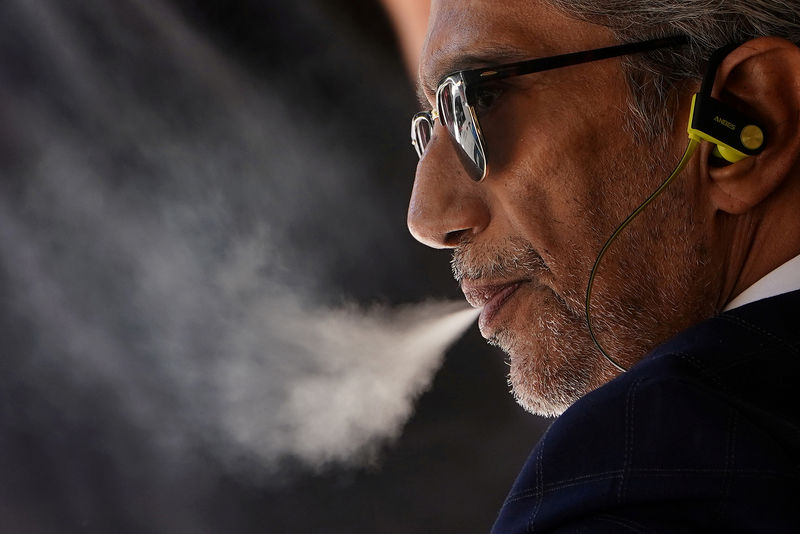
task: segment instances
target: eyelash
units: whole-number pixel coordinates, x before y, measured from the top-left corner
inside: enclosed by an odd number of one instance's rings
[[[503,87],[497,84],[485,84],[479,86],[474,89],[473,98],[473,106],[477,112],[488,112],[497,101],[501,97],[505,90]],[[488,102],[486,101],[488,96]]]

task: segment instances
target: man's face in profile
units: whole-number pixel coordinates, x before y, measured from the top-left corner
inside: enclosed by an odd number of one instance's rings
[[[482,182],[471,181],[445,128],[437,120],[430,142],[418,166],[407,222],[414,237],[432,247],[453,249],[453,271],[470,303],[483,307],[479,325],[483,335],[510,355],[510,383],[519,402],[530,412],[556,416],[581,396],[611,379],[617,373],[594,346],[585,324],[584,299],[589,273],[602,244],[620,222],[669,174],[686,145],[684,116],[677,117],[675,131],[665,132],[660,140],[644,140],[631,132],[631,93],[620,59],[613,59],[512,78],[479,88],[474,104],[486,143],[488,174]],[[715,304],[707,296],[714,282],[706,272],[708,236],[702,223],[713,214],[702,211],[692,168],[631,226],[604,259],[594,290],[592,313],[601,344],[618,360],[630,366],[665,338],[713,312]],[[610,30],[566,17],[541,0],[438,0],[432,5],[428,36],[421,60],[421,83],[430,104],[440,79],[455,71],[596,48],[616,44]]]

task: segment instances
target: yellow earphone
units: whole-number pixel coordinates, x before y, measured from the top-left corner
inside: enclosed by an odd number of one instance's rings
[[[693,97],[687,132],[691,140],[706,141],[715,144],[714,155],[732,163],[760,153],[765,146],[766,136],[763,128],[750,118],[711,96],[718,67],[721,62],[738,45],[732,44],[719,49],[712,54],[699,92]]]
[[[689,138],[698,141],[707,141],[715,145],[713,154],[729,162],[734,163],[752,155],[759,153],[764,147],[766,140],[764,129],[747,117],[712,97],[698,93],[693,98],[688,128]]]

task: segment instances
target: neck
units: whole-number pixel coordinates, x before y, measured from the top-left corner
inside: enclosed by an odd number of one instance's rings
[[[719,214],[723,220],[721,227],[727,230],[728,239],[719,240],[727,250],[723,253],[724,261],[723,266],[724,280],[721,292],[717,301],[717,309],[722,309],[730,301],[770,272],[800,253],[800,224],[797,213],[797,207],[800,203],[800,194],[794,194],[790,191],[782,191],[781,194],[774,194],[746,213],[737,216]]]

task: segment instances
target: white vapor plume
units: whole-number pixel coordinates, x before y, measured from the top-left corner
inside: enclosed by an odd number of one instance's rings
[[[266,415],[270,402],[255,403],[242,397],[259,390],[264,378],[252,375],[253,362],[235,362],[225,375],[224,392],[232,398],[222,419],[234,440],[246,447],[276,453],[290,453],[315,465],[333,460],[346,461],[375,443],[375,438],[396,438],[402,424],[409,416],[414,398],[429,385],[431,375],[441,362],[444,350],[476,318],[476,310],[464,310],[461,304],[435,303],[396,310],[374,309],[366,313],[359,309],[319,310],[297,310],[288,302],[289,314],[278,321],[286,328],[292,348],[282,356],[299,359],[295,367],[313,366],[313,370],[293,371],[283,378],[286,386],[280,413]]]
[[[110,229],[93,233],[92,239],[121,241],[105,251],[129,264],[130,277],[126,295],[131,310],[112,310],[111,317],[74,309],[82,302],[73,295],[63,274],[51,275],[46,247],[7,216],[8,206],[0,208],[0,245],[15,286],[21,289],[13,305],[34,323],[42,349],[39,364],[63,368],[78,385],[100,384],[114,388],[118,411],[149,432],[156,443],[184,453],[196,439],[214,445],[220,461],[234,465],[253,459],[266,471],[282,458],[293,457],[315,468],[331,462],[360,462],[369,458],[374,446],[399,434],[417,396],[427,388],[449,345],[474,321],[478,310],[464,309],[464,303],[433,302],[399,307],[322,306],[291,292],[263,275],[270,252],[263,238],[240,241],[231,256],[210,267],[205,250],[195,248],[182,230],[149,229],[143,222],[119,220],[120,206],[109,205],[108,198],[95,198],[96,206],[107,206],[94,214],[81,205],[87,224]],[[132,343],[116,331],[119,321],[139,322],[140,330]],[[151,234],[149,241],[125,242],[126,234]],[[48,391],[54,402],[69,404],[69,399],[58,399],[58,392]],[[65,216],[74,215],[71,208],[53,206]],[[114,225],[106,226],[116,211]]]
[[[155,0],[86,1],[68,5],[48,0],[13,0],[0,10],[21,34],[33,37],[25,45],[48,87],[27,88],[22,81],[0,99],[0,143],[12,139],[11,148],[0,145],[0,154],[18,150],[4,168],[16,181],[0,204],[0,269],[5,307],[24,320],[35,336],[35,350],[25,368],[27,381],[68,415],[87,406],[74,395],[96,396],[95,409],[131,422],[160,451],[172,451],[175,458],[199,449],[236,469],[271,468],[290,457],[313,467],[369,460],[379,444],[398,436],[419,394],[428,387],[444,353],[477,316],[462,303],[436,302],[400,306],[352,304],[327,289],[325,274],[343,254],[370,254],[370,227],[386,227],[381,208],[359,200],[351,180],[370,171],[358,156],[342,150],[337,133],[306,124],[317,116],[311,111],[287,110],[278,96],[237,69],[163,4]],[[342,232],[320,210],[354,204],[359,210],[343,209],[365,233],[361,243]]]

